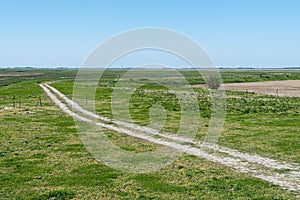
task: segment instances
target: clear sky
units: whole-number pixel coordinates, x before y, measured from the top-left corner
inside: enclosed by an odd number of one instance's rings
[[[0,48],[0,66],[79,66],[86,57],[100,42],[113,35],[123,31],[140,27],[159,27],[177,30],[193,38],[205,48],[217,65],[228,65],[232,66],[245,65],[283,66],[300,65],[300,0],[294,0],[193,0],[148,0],[110,0],[106,1],[80,0],[0,0],[0,23],[1,27]]]

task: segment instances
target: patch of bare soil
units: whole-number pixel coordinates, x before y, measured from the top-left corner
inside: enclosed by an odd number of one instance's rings
[[[259,82],[239,83],[232,83],[222,84],[220,88],[220,89],[227,90],[241,91],[246,92],[246,91],[250,92],[254,92],[260,94],[272,95],[279,96],[300,97],[300,80],[285,80],[283,81],[273,81]],[[206,85],[200,84],[202,85],[196,85],[195,87],[203,88],[207,88]]]

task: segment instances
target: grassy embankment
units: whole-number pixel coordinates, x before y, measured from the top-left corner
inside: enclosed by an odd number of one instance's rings
[[[266,182],[233,171],[225,167],[192,156],[184,155],[174,163],[159,171],[142,175],[122,173],[98,163],[84,147],[77,135],[73,119],[53,105],[36,83],[48,80],[56,80],[63,76],[74,76],[73,72],[62,71],[63,75],[57,73],[54,77],[34,78],[27,80],[16,80],[15,83],[0,87],[0,131],[0,141],[1,199],[47,199],[51,198],[64,199],[76,198],[81,199],[103,198],[130,199],[182,199],[191,198],[200,199],[294,199],[296,195]],[[300,103],[297,98],[282,97],[278,98],[253,94],[247,94],[240,92],[228,92],[226,122],[224,132],[218,143],[247,152],[253,152],[266,156],[288,161],[300,163],[299,153],[299,109]],[[138,92],[132,96],[130,109],[133,120],[142,125],[149,123],[148,109],[155,102],[162,102],[168,113],[168,119],[164,131],[176,131],[176,123],[179,117],[179,104],[167,93],[158,93],[153,86],[149,86],[142,94]],[[96,112],[111,117],[110,103],[111,87],[116,81],[116,77],[112,74],[108,74],[107,78],[102,81],[96,95],[99,100]],[[105,131],[112,141],[126,150],[135,152],[153,150],[158,146],[143,142],[109,131]],[[200,109],[201,121],[198,137],[202,137],[208,125],[210,113],[210,103],[205,90],[196,89]],[[52,84],[67,95],[72,94],[72,79]],[[17,99],[22,98],[21,108],[3,109],[11,106],[13,95]],[[44,106],[36,106],[36,101],[40,95]],[[187,75],[191,82],[198,77],[193,77],[194,73],[188,72]],[[249,74],[237,73],[240,78]],[[227,72],[229,77],[234,76],[234,72]],[[256,80],[255,74],[251,80]]]

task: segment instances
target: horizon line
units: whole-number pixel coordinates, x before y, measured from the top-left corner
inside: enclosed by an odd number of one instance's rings
[[[274,65],[275,66],[267,65],[258,65],[260,66],[252,65],[221,65],[217,66],[212,66],[218,69],[300,69],[300,65],[282,65],[278,66]],[[82,68],[82,66],[0,66],[0,69],[78,69]],[[106,69],[130,69],[137,68],[138,66],[111,66]],[[195,69],[198,67],[190,66],[178,66],[176,67],[172,67],[170,68],[177,69]],[[211,66],[201,66],[201,68],[211,68]]]

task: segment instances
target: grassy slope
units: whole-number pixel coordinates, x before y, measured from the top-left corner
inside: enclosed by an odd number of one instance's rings
[[[0,88],[0,109],[11,105],[11,101],[14,95],[18,98],[22,98],[22,108],[0,111],[0,175],[0,193],[1,199],[47,199],[55,197],[59,199],[67,199],[75,197],[81,199],[101,198],[130,199],[173,199],[201,198],[206,199],[294,199],[295,195],[263,181],[245,176],[218,165],[190,156],[183,156],[175,163],[157,172],[139,175],[121,173],[96,162],[91,155],[87,152],[77,136],[73,120],[53,105],[37,85],[35,80],[22,82]],[[225,130],[219,143],[246,151],[250,151],[285,160],[299,162],[299,143],[298,136],[299,126],[297,122],[299,118],[297,113],[299,105],[297,98],[280,98],[275,101],[264,96],[260,97],[251,93],[245,102],[241,97],[245,94],[232,92],[229,102]],[[136,141],[109,131],[106,132],[114,143],[129,151],[142,151],[157,148],[150,144],[136,145]],[[98,110],[101,114],[110,115],[109,102],[110,89],[103,88],[99,90],[98,97],[108,99],[98,104]],[[204,104],[208,99],[200,99],[200,105],[206,105],[201,107],[204,119],[199,133],[200,137],[205,131],[209,115],[209,104]],[[67,94],[72,94],[72,80],[55,84],[58,89]],[[141,123],[147,118],[138,117],[146,111],[137,109],[142,105],[137,105],[130,108],[137,111],[136,122]],[[41,96],[44,105],[41,109],[35,105],[38,96]],[[57,79],[59,72],[56,76],[45,78],[37,81]],[[113,84],[112,76],[107,78],[109,84]],[[151,103],[151,93],[147,97]]]
[[[139,175],[122,173],[100,164],[95,161],[82,145],[76,133],[73,120],[53,105],[45,96],[38,86],[31,82],[24,82],[0,88],[1,95],[9,96],[20,90],[23,95],[28,97],[22,108],[17,108],[0,112],[1,141],[0,152],[0,191],[1,199],[48,199],[52,198],[63,199],[77,198],[82,199],[109,199],[113,198],[118,199],[185,199],[189,198],[200,199],[228,199],[232,198],[249,199],[294,199],[295,195],[269,183],[240,174],[223,167],[192,156],[183,156],[173,164],[157,172]],[[35,107],[30,104],[38,95],[42,96],[44,107]]]

